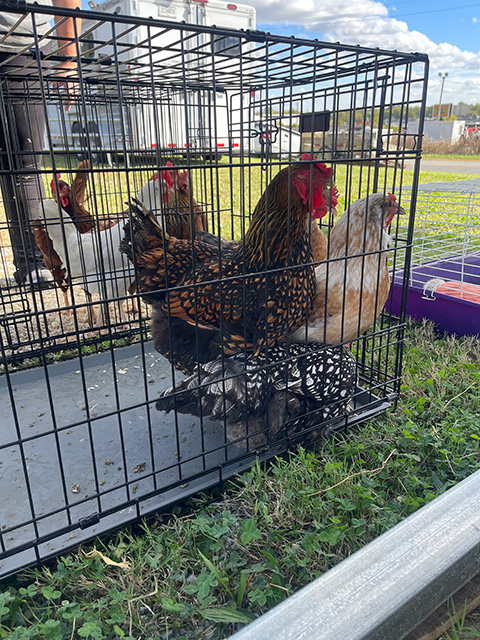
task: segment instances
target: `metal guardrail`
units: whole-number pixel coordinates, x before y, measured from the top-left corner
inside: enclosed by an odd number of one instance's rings
[[[480,470],[385,533],[239,632],[231,636],[229,640],[400,640],[414,629],[480,571]]]

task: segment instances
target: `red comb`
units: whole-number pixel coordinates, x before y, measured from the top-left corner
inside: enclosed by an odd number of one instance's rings
[[[388,197],[395,203],[396,203],[396,198],[394,194],[388,193]]]
[[[174,175],[177,176],[179,171],[175,169],[175,174],[170,170],[164,170],[163,173],[164,180],[165,180],[167,184],[170,188],[174,186]],[[166,166],[169,167],[174,167],[173,163],[171,161],[167,161]]]
[[[171,171],[164,170],[162,173],[163,175],[163,177],[168,187],[173,187],[174,179]]]
[[[61,179],[61,175],[60,173],[56,173],[54,177],[53,177],[50,185],[51,187],[52,192],[55,196],[56,192],[56,186]]]
[[[307,153],[303,153],[300,157],[300,161],[313,161],[316,163],[315,166],[318,169],[325,175],[326,179],[330,179],[331,175],[331,169],[324,164],[326,163],[320,162],[313,156]]]
[[[338,202],[338,198],[339,192],[336,186],[334,185],[331,192],[331,200],[332,206],[336,207],[336,206]]]
[[[330,179],[331,175],[331,168],[326,166],[326,164],[324,163],[320,163],[315,165],[317,169],[318,169],[324,174],[327,179]]]

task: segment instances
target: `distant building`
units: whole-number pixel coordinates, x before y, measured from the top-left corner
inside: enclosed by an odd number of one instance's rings
[[[434,141],[439,141],[443,140],[449,142],[454,143],[464,134],[465,122],[464,120],[447,121],[427,120],[424,123],[424,137]],[[418,122],[413,122],[408,124],[407,130],[407,134],[414,135],[418,132]]]
[[[452,114],[456,116],[458,118],[463,118],[469,114],[471,107],[472,106],[465,103],[461,102],[459,104],[455,105],[453,105],[452,110]]]

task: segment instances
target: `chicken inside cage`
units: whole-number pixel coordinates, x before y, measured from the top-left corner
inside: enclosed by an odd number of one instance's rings
[[[0,214],[1,265],[0,316],[1,355],[0,397],[10,412],[0,432],[0,448],[7,491],[19,510],[1,512],[0,575],[7,574],[18,550],[27,565],[120,524],[134,520],[243,471],[257,458],[265,460],[299,445],[312,446],[321,438],[350,427],[389,408],[400,393],[404,299],[395,315],[388,300],[392,272],[408,262],[413,201],[405,197],[405,184],[413,183],[419,173],[405,174],[405,158],[419,160],[420,134],[413,149],[405,148],[401,135],[395,148],[381,146],[386,131],[406,129],[409,117],[425,115],[425,56],[379,51],[216,27],[121,15],[99,8],[74,14],[84,21],[75,41],[77,70],[67,78],[74,91],[59,91],[59,76],[66,58],[53,31],[39,32],[42,55],[26,52],[13,65],[0,58],[1,159],[2,203]],[[24,153],[9,136],[14,110],[33,106],[45,123],[27,167]],[[26,254],[43,267],[29,269],[19,277],[17,265]],[[51,8],[62,19],[72,19],[72,10]],[[46,8],[27,6],[30,12],[44,15]]]

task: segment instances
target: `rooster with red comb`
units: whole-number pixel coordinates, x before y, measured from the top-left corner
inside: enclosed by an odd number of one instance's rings
[[[170,237],[152,215],[147,215],[135,204],[131,206],[134,223],[125,227],[126,235],[121,247],[135,267],[139,289],[146,302],[152,305],[152,334],[156,349],[171,359],[178,368],[190,372],[197,362],[206,362],[222,354],[233,354],[245,349],[257,352],[266,346],[271,346],[299,327],[305,320],[315,294],[315,277],[312,251],[309,236],[310,220],[325,216],[337,199],[331,183],[331,170],[323,163],[303,157],[302,161],[285,167],[273,178],[253,211],[249,228],[242,241],[214,245],[196,240],[192,243]]]
[[[308,230],[310,243],[313,255],[314,262],[318,264],[326,259],[327,255],[327,239],[320,229],[319,225],[315,221],[321,219],[329,213],[333,216],[337,214],[336,206],[338,199],[338,191],[335,185],[331,179],[331,169],[324,163],[317,160],[309,154],[306,153],[301,155],[300,160],[304,162],[308,162],[317,167],[324,177],[325,183],[321,195],[321,202],[318,207],[313,202],[314,211],[308,224]],[[196,238],[215,247],[221,246],[222,251],[228,251],[238,246],[239,242],[230,242],[221,240],[217,235],[201,231],[196,234]]]

